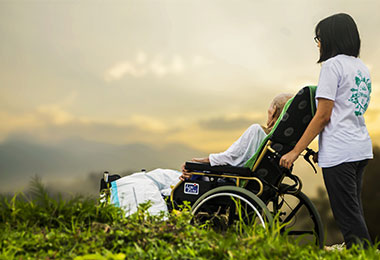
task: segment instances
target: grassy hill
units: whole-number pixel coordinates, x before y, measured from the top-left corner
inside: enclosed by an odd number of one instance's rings
[[[190,224],[191,215],[185,210],[180,214],[169,214],[164,222],[161,215],[157,217],[149,216],[144,209],[146,205],[137,213],[128,218],[124,218],[120,209],[110,206],[101,205],[94,200],[78,196],[67,200],[51,196],[39,181],[35,180],[27,194],[19,194],[13,197],[0,197],[0,259],[155,259],[380,259],[380,255],[374,247],[366,250],[355,249],[328,252],[320,249],[313,245],[300,246],[296,243],[287,240],[287,236],[279,233],[279,226],[275,224],[270,229],[265,229],[258,227],[247,227],[245,232],[238,232],[233,228],[222,233],[207,229],[207,227],[197,227]]]

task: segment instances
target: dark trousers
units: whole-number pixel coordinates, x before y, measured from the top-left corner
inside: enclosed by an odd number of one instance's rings
[[[362,161],[343,163],[333,167],[323,168],[322,170],[325,184],[328,194],[332,211],[335,219],[343,235],[347,248],[351,248],[352,244],[360,243],[365,247],[372,243],[368,231],[365,221],[364,216],[361,198],[362,179],[364,170],[369,160],[364,160]]]

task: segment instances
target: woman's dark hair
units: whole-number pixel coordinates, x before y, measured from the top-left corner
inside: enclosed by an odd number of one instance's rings
[[[360,38],[358,30],[355,22],[351,16],[347,14],[339,13],[328,17],[320,21],[317,25],[315,29],[315,33],[316,37],[320,42],[321,46],[320,51],[320,57],[317,63],[320,63],[339,54],[343,54],[351,56],[358,57],[360,52]]]

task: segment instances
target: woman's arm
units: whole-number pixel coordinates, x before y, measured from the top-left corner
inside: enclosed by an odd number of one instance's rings
[[[289,169],[300,154],[324,128],[329,122],[334,104],[334,101],[328,99],[320,98],[318,100],[318,107],[315,115],[306,129],[304,133],[293,149],[289,152],[281,157],[280,162],[280,166],[282,166]]]

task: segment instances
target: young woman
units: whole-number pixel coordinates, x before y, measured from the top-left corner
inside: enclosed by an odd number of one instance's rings
[[[320,21],[315,28],[315,38],[320,51],[320,57],[318,63],[322,63],[318,86],[316,93],[317,111],[305,132],[293,150],[283,156],[280,160],[280,165],[284,167],[289,168],[311,141],[319,134],[319,149],[317,161],[322,169],[325,183],[334,217],[343,235],[347,249],[356,243],[367,245],[371,241],[364,218],[361,200],[361,189],[363,172],[368,160],[373,158],[371,140],[368,133],[363,116],[369,105],[371,90],[371,81],[368,69],[362,61],[358,58],[360,50],[360,39],[357,27],[352,17],[346,14],[335,14]]]

